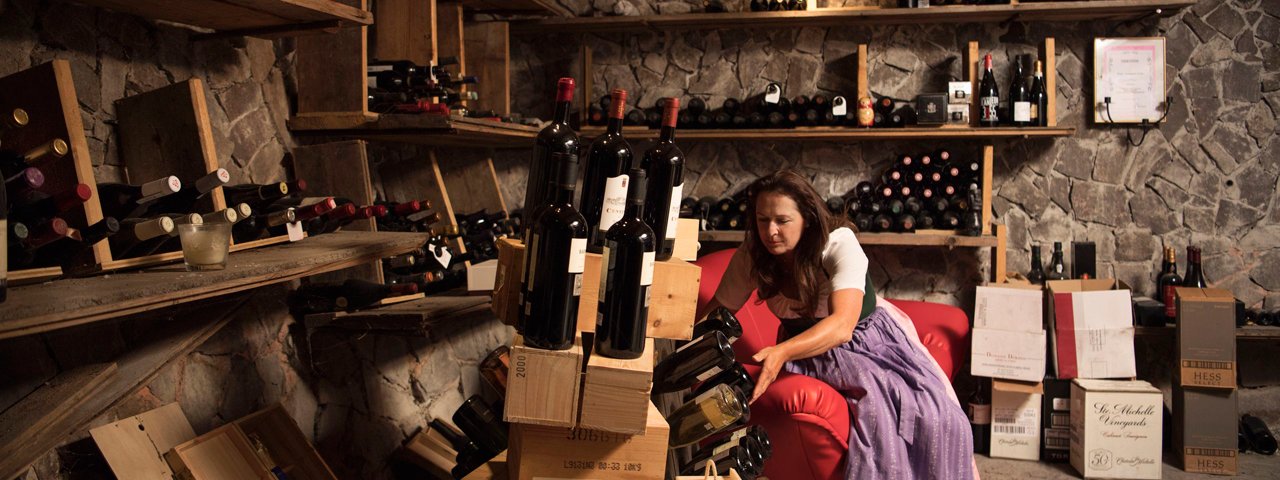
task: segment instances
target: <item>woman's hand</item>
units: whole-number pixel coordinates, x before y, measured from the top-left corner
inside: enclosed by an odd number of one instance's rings
[[[757,399],[764,393],[772,382],[776,379],[778,374],[785,363],[791,360],[790,355],[785,347],[781,345],[777,345],[764,348],[752,356],[754,360],[761,363],[762,367],[761,371],[755,383],[755,388],[749,403],[753,403]]]

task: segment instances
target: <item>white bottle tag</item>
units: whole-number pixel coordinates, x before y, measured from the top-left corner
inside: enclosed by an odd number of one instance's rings
[[[778,88],[771,84],[767,88],[764,99],[765,103],[773,104],[777,104],[780,100],[781,96],[781,92],[780,88]]]
[[[847,106],[845,98],[842,96],[835,96],[832,100],[832,114],[838,119],[847,116]]]
[[[607,287],[609,280],[610,273],[611,251],[607,245],[603,250],[601,264],[601,268],[599,276],[600,281],[598,298],[600,302],[604,302],[606,298]]]
[[[598,231],[607,232],[609,228],[621,218],[625,211],[629,181],[628,175],[625,174],[607,178],[603,195],[602,208]]]
[[[1040,117],[1039,106],[1034,103],[1029,103],[1030,111],[1030,119],[1037,122]]]
[[[647,286],[652,284],[654,267],[655,267],[656,253],[651,251],[643,253],[643,260],[641,282],[641,286]]]
[[[680,207],[682,196],[683,183],[672,187],[669,211],[666,228],[665,238],[674,240],[676,237]]]
[[[442,267],[447,269],[449,267],[452,256],[451,250],[446,246],[441,246],[437,249],[431,249],[431,254],[440,265]]]
[[[1028,122],[1031,118],[1031,102],[1014,102],[1013,120],[1016,122]]]
[[[378,77],[373,75],[367,75],[367,88],[371,88],[375,89],[380,88],[378,82]],[[369,72],[372,73],[374,72]]]
[[[305,238],[305,230],[303,229],[302,222],[291,222],[286,225],[286,228],[289,242],[296,242]]]
[[[587,238],[573,238],[570,246],[568,268],[567,273],[582,273],[585,268],[585,259]]]

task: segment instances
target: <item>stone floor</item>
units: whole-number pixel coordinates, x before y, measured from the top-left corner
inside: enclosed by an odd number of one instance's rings
[[[978,455],[977,463],[984,480],[1001,479],[1016,479],[1020,480],[1081,478],[1079,474],[1068,464],[1053,464],[1018,460],[996,459]],[[1256,454],[1245,454],[1240,457],[1239,464],[1240,475],[1235,478],[1266,479],[1280,479],[1280,455],[1265,456]],[[1162,478],[1175,480],[1182,479],[1218,479],[1227,477],[1187,473],[1169,463],[1165,463]],[[1172,460],[1166,456],[1166,462]]]

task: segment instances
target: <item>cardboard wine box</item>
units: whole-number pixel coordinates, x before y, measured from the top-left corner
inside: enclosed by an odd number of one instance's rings
[[[655,406],[649,402],[646,427],[644,435],[631,435],[578,428],[551,427],[536,425],[512,424],[507,462],[510,480],[559,479],[631,480],[664,480],[667,462],[669,426]]]
[[[1044,387],[1040,382],[1033,383],[1002,380],[992,380],[992,411],[990,456],[994,458],[1005,458],[1031,460],[1038,460],[1040,451],[1041,399]]]
[[[976,295],[971,360],[971,375],[1031,382],[1037,382],[1044,378],[1046,359],[1046,334],[1043,327],[1043,293],[1039,286],[1004,284],[976,288]]]
[[[1067,463],[1070,459],[1069,453],[1070,443],[1070,404],[1071,380],[1051,379],[1046,378],[1043,382],[1044,390],[1042,401],[1042,425],[1040,460],[1044,462],[1059,463]]]
[[[1046,314],[1051,320],[1050,335],[1056,378],[1066,379],[1079,378],[1131,378],[1136,376],[1134,345],[1133,311],[1128,286],[1113,279],[1050,281],[1045,284],[1050,293],[1046,297]]]
[[[1180,459],[1184,470],[1188,472],[1227,475],[1237,475],[1238,433],[1239,419],[1236,390],[1228,390],[1208,388],[1186,388],[1175,385],[1173,392],[1173,451]]]
[[[1070,464],[1086,478],[1137,479],[1160,479],[1162,470],[1162,442],[1163,398],[1161,391],[1145,381],[1084,379],[1077,378],[1072,382],[1070,423]]]
[[[948,94],[944,93],[918,94],[916,101],[917,119],[917,123],[921,125],[941,125],[947,123],[948,114],[947,107],[949,105]]]
[[[1235,389],[1237,385],[1236,367],[1235,300],[1230,292],[1219,289],[1178,288],[1175,289],[1178,304],[1177,339],[1179,368],[1177,372],[1180,385],[1210,388]]]

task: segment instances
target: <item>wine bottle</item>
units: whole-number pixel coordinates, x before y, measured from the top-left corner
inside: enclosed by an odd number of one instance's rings
[[[845,199],[841,196],[836,196],[830,197],[826,200],[826,205],[830,214],[843,216],[845,213],[846,204]]]
[[[169,239],[169,235],[175,231],[176,225],[172,218],[165,216],[153,218],[128,218],[120,222],[120,231],[111,238],[111,250],[113,258],[120,259],[138,255],[134,252],[149,251]]]
[[[734,354],[727,339],[724,334],[717,331],[696,339],[682,346],[654,367],[653,393],[667,393],[686,389],[719,373],[733,364]]]
[[[908,213],[903,213],[905,214],[899,215],[895,223],[895,231],[902,233],[909,233],[914,231],[916,227],[916,217]]]
[[[658,244],[656,252],[656,259],[662,261],[671,258],[673,254],[677,228],[678,208],[678,199],[682,198],[683,184],[684,154],[674,141],[676,127],[675,116],[679,108],[679,99],[668,97],[665,109],[663,124],[659,139],[643,156],[640,167],[647,172],[649,182],[644,220],[654,231]]]
[[[506,450],[508,445],[507,424],[478,396],[473,395],[466,400],[452,416],[453,423],[473,442],[485,452],[495,454]]]
[[[35,167],[29,167],[22,170],[17,174],[10,177],[3,182],[8,192],[8,200],[15,205],[29,202],[35,199],[40,195],[38,190],[45,184],[45,178],[42,171]]]
[[[277,182],[266,184],[245,184],[223,187],[223,194],[227,204],[234,204],[245,203],[257,210],[264,210],[274,202],[288,195],[292,190],[287,182]]]
[[[41,257],[47,261],[42,260],[40,265],[57,265],[62,267],[64,275],[75,275],[94,264],[92,247],[101,241],[119,232],[121,225],[115,218],[107,217],[98,222],[80,230],[76,234],[55,242],[47,247],[42,252]]]
[[[1023,56],[1016,56],[1013,62],[1013,69],[1008,99],[1010,119],[1014,127],[1022,127],[1031,126],[1032,96],[1027,87],[1026,78],[1023,67]]]
[[[887,232],[891,230],[894,224],[893,218],[887,214],[881,213],[882,214],[875,215],[872,220],[871,231],[876,232]]]
[[[1204,277],[1201,262],[1201,250],[1199,247],[1187,246],[1187,257],[1188,265],[1185,278],[1182,286],[1192,288],[1208,288],[1208,285]]]
[[[591,239],[587,249],[594,253],[601,253],[605,243],[605,234],[613,224],[619,220],[627,208],[628,177],[627,172],[631,167],[633,157],[631,147],[622,134],[622,113],[626,107],[627,91],[615,88],[611,93],[608,127],[605,134],[596,139],[589,148],[581,202],[581,213],[587,221]]]
[[[226,184],[231,180],[230,173],[225,169],[219,168],[214,171],[200,177],[193,182],[183,183],[180,191],[166,196],[152,204],[148,210],[148,214],[175,213],[187,213],[196,210],[196,202],[203,198],[214,189]]]
[[[529,268],[532,275],[527,281],[530,298],[525,304],[523,326],[524,344],[536,348],[558,350],[568,349],[574,344],[585,259],[587,239],[586,221],[572,204],[578,166],[576,158],[561,156],[556,195],[537,218],[532,233],[531,249],[526,250],[526,255],[532,255]]]
[[[15,220],[32,225],[38,224],[52,217],[61,216],[76,209],[91,198],[92,192],[89,186],[85,184],[78,184],[72,188],[24,204],[12,203],[13,207],[11,214]]]
[[[1041,248],[1039,244],[1031,246],[1031,269],[1027,276],[1028,281],[1032,284],[1037,285],[1043,285],[1045,281],[1046,277],[1041,261]]]
[[[165,176],[140,185],[134,185],[122,183],[99,183],[97,189],[104,215],[114,217],[118,219],[126,219],[143,215],[149,208],[151,203],[161,198],[179,192],[182,188],[182,182],[175,176]]]
[[[498,392],[501,397],[505,397],[510,360],[510,348],[504,344],[489,353],[481,362],[479,369],[482,377],[492,387]]]
[[[979,126],[990,127],[994,127],[999,126],[999,115],[998,113],[1000,101],[998,89],[992,67],[992,58],[990,54],[986,54],[984,58],[984,74],[979,87],[979,97],[980,107]]]
[[[693,396],[699,395],[713,388],[717,385],[724,384],[737,389],[749,396],[753,393],[755,383],[742,365],[735,362],[733,366],[719,373],[698,385],[694,391]]]
[[[233,238],[236,243],[244,243],[260,239],[271,228],[279,228],[296,221],[296,213],[292,208],[278,211],[255,214],[235,224],[232,231]]]
[[[351,311],[370,306],[388,297],[410,295],[419,292],[415,283],[397,284],[383,284],[357,279],[348,279],[342,283],[317,283],[305,285],[292,293],[291,298],[292,308],[308,313],[332,312],[342,310]]]
[[[1035,68],[1034,75],[1030,92],[1030,120],[1029,124],[1032,126],[1047,126],[1047,119],[1048,94],[1044,79],[1042,62],[1038,60],[1035,63]]]
[[[235,208],[227,208],[221,210],[201,215],[202,221],[205,223],[223,223],[234,224],[240,220],[239,214]]]
[[[1171,246],[1167,246],[1164,250],[1161,272],[1156,281],[1157,294],[1165,306],[1165,315],[1167,323],[1175,323],[1177,314],[1176,299],[1176,287],[1183,286],[1183,278],[1177,274],[1176,250]]]
[[[14,130],[26,126],[29,122],[29,114],[24,109],[18,108],[14,108],[8,112],[8,114],[0,118],[0,131],[9,130]]]
[[[44,161],[64,157],[69,151],[69,145],[62,139],[54,139],[25,152],[16,152],[6,149],[0,149],[0,173],[6,178],[11,177],[27,167],[37,166]]]
[[[670,426],[669,446],[678,447],[692,444],[700,441],[744,417],[749,416],[748,397],[744,393],[726,385],[721,384],[690,400],[673,412],[667,419]]]
[[[747,442],[732,442],[733,444],[721,449],[705,449],[705,456],[696,456],[682,467],[680,472],[680,476],[701,476],[705,468],[705,464],[709,461],[715,464],[715,468],[720,472],[733,471],[745,478],[754,478],[758,471],[762,471],[762,467],[756,464],[755,454],[744,444]],[[697,453],[704,453],[702,450]]]
[[[569,124],[570,108],[575,88],[575,82],[572,78],[564,77],[558,80],[555,101],[555,110],[552,122],[539,132],[528,168],[529,173],[525,197],[525,210],[530,211],[553,201],[555,190],[546,188],[548,181],[555,181],[561,166],[554,163],[553,153],[562,153],[576,159],[580,148],[580,140]]]
[[[595,353],[611,358],[632,359],[640,357],[645,349],[650,298],[650,287],[653,281],[656,241],[654,231],[642,220],[647,184],[647,176],[644,170],[632,169],[629,174],[631,180],[624,214],[605,234],[606,243],[601,263],[599,299],[595,337]]]
[[[1069,278],[1064,262],[1064,258],[1062,242],[1054,242],[1054,246],[1051,259],[1050,268],[1046,279],[1053,281],[1060,280],[1065,280]]]
[[[972,431],[974,453],[987,454],[990,450],[991,406],[990,380],[979,378],[977,387],[971,394],[968,400],[968,407],[967,411]]]
[[[743,328],[741,324],[734,314],[728,308],[720,307],[708,314],[707,318],[702,321],[695,324],[691,338],[696,339],[700,338],[714,331],[718,331],[722,333],[731,344],[743,335]]]

